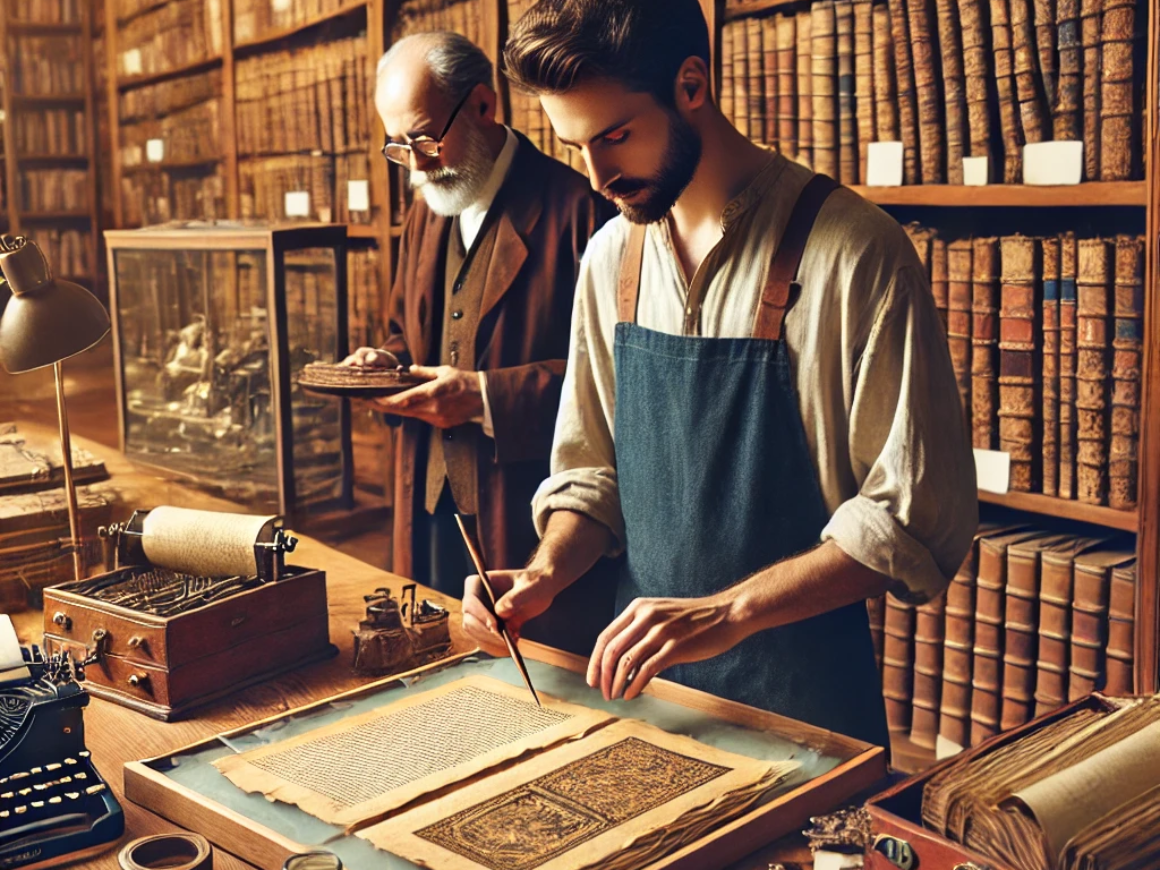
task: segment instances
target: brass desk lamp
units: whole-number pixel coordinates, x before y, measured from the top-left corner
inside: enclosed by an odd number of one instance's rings
[[[0,362],[9,373],[17,374],[52,365],[54,369],[56,397],[75,579],[82,580],[84,571],[76,492],[73,477],[71,448],[64,392],[62,361],[94,346],[110,331],[110,322],[107,310],[92,293],[78,284],[53,278],[47,261],[37,245],[23,237],[3,236],[0,240],[0,269],[13,295],[0,317]]]

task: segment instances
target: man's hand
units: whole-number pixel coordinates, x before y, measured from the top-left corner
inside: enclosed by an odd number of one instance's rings
[[[409,368],[410,374],[427,379],[427,382],[391,396],[376,399],[372,402],[378,409],[387,413],[420,419],[442,430],[481,419],[483,414],[483,402],[478,373],[446,366],[432,367],[414,365]]]
[[[644,598],[635,600],[600,634],[589,662],[587,681],[592,688],[600,687],[606,700],[636,698],[653,677],[671,665],[705,660],[726,652],[747,636],[735,602],[727,592],[707,597],[691,599],[671,598]]]
[[[513,639],[517,639],[525,622],[546,611],[554,598],[554,592],[538,573],[530,569],[487,571],[492,587],[498,598],[496,612],[504,622]],[[507,649],[497,629],[496,622],[485,604],[487,594],[478,575],[472,575],[465,580],[465,592],[462,604],[464,630],[473,641],[491,655],[507,656]]]
[[[399,367],[400,363],[394,354],[384,350],[367,347],[361,347],[345,358],[341,364],[345,366],[358,367],[393,369]]]

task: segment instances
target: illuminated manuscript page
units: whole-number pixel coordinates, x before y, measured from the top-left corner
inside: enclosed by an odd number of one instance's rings
[[[613,718],[609,714],[541,696],[543,708],[537,708],[526,690],[485,676],[471,676],[291,739],[213,762],[223,775],[241,789],[294,805],[326,822],[346,826],[381,817],[419,797],[436,792],[530,752],[581,737]]]
[[[358,833],[377,847],[423,866],[443,870],[565,870],[638,868],[685,845],[744,813],[799,766],[796,762],[764,763],[709,747],[690,738],[673,735],[636,720],[620,720],[578,741],[556,748]]]

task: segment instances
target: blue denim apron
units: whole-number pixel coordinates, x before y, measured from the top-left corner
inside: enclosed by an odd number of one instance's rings
[[[771,564],[816,546],[829,515],[821,494],[803,426],[782,326],[803,250],[818,211],[836,183],[817,175],[801,194],[770,269],[752,338],[722,339],[670,335],[643,328],[635,323],[645,227],[634,227],[622,270],[614,350],[616,378],[616,456],[620,498],[626,529],[626,563],[617,591],[618,614],[637,597],[701,597],[732,585]],[[879,745],[888,745],[888,730],[865,604],[857,602],[797,623],[757,633],[716,659],[668,668],[664,678]]]

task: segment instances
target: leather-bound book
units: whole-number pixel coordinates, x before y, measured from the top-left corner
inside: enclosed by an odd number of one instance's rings
[[[855,111],[854,34],[853,4],[850,0],[836,0],[835,7],[837,74],[837,126],[838,148],[838,180],[844,184],[858,184],[858,144]]]
[[[1105,681],[1105,663],[1104,656],[1107,643],[1107,623],[1112,571],[1132,563],[1136,554],[1125,539],[1077,555],[1074,564],[1073,591],[1068,700],[1077,700],[1102,687]]]
[[[939,53],[942,70],[943,101],[945,113],[946,179],[949,184],[963,184],[962,160],[969,141],[967,115],[963,44],[958,4],[953,0],[937,0],[935,5],[939,42]]]
[[[992,48],[1003,155],[1002,181],[1009,184],[1022,183],[1022,148],[1025,142],[1019,117],[1014,75],[1014,64],[1009,0],[989,0]]]
[[[760,143],[765,141],[764,113],[765,109],[765,92],[764,49],[761,19],[757,18],[745,18],[747,53],[747,97],[746,108],[750,140]]]
[[[796,62],[796,18],[792,15],[780,15],[773,18],[776,28],[777,54],[777,95],[778,99],[777,114],[777,139],[781,152],[792,159],[798,154],[798,108]]]
[[[972,239],[953,240],[947,247],[947,267],[948,289],[946,325],[949,351],[967,424],[971,425],[972,339]]]
[[[1114,271],[1114,324],[1112,346],[1111,431],[1109,446],[1108,480],[1109,486],[1108,505],[1118,509],[1131,509],[1137,505],[1140,380],[1143,346],[1143,289],[1144,249],[1142,237],[1122,235],[1116,237],[1116,249]]]
[[[886,596],[878,596],[867,600],[867,612],[871,635],[875,653],[876,662],[880,672],[883,665],[884,643],[885,601]]]
[[[1060,333],[1059,308],[1060,238],[1049,236],[1041,240],[1042,256],[1043,293],[1042,300],[1042,431],[1042,493],[1054,497],[1059,494],[1059,348]]]
[[[1008,0],[1009,4],[1012,37],[1013,67],[1020,120],[1025,142],[1039,142],[1051,138],[1051,119],[1044,99],[1039,71],[1031,0]]]
[[[1082,110],[1083,89],[1082,50],[1080,15],[1080,0],[1057,0],[1056,11],[1056,35],[1059,61],[1058,66],[1059,70],[1057,94],[1053,107],[1053,139],[1058,140],[1083,140]]]
[[[892,595],[886,596],[882,677],[888,727],[891,733],[909,734],[912,710],[914,649],[915,606],[898,600]]]
[[[998,732],[1001,710],[1002,661],[1004,645],[1005,597],[1008,547],[1044,533],[1036,531],[1021,530],[1014,532],[980,538],[972,664],[971,745],[975,745]]]
[[[719,102],[722,112],[728,120],[736,126],[735,100],[733,47],[735,32],[740,22],[735,21],[724,24],[721,31]]]
[[[910,738],[913,743],[926,749],[934,749],[936,744],[943,672],[944,627],[946,596],[940,596],[916,608],[916,623],[914,639],[914,653],[913,698]]]
[[[903,144],[903,180],[905,185],[920,183],[918,116],[917,101],[906,0],[888,0],[887,5],[889,11],[895,63],[896,97],[899,109],[899,123],[901,140]]]
[[[1100,171],[1101,62],[1102,18],[1103,0],[1081,0],[1081,27],[1083,95],[1082,114],[1082,133],[1085,180],[1098,180]]]
[[[935,36],[936,32],[932,0],[906,0],[915,89],[919,138],[919,182],[926,184],[946,182],[942,91],[939,81],[940,63],[936,59]]]
[[[1038,615],[1040,591],[1040,563],[1042,554],[1059,548],[1068,549],[1075,538],[1062,534],[1045,534],[1009,546],[1005,603],[1004,659],[1000,729],[1005,731],[1029,721],[1034,716],[1038,653]]]
[[[869,143],[876,140],[874,78],[873,9],[871,0],[853,0],[854,29],[854,93],[859,163],[858,168],[858,178],[863,182],[866,178]]]
[[[1060,236],[1060,276],[1059,403],[1059,436],[1058,441],[1059,471],[1058,494],[1060,498],[1074,499],[1076,495],[1076,423],[1075,404],[1076,386],[1077,270],[1078,248],[1074,233],[1068,232]]]
[[[1082,502],[1099,505],[1107,503],[1110,406],[1110,369],[1113,249],[1104,239],[1085,239],[1078,242],[1076,371],[1077,469],[1077,498]]]
[[[1136,583],[1136,562],[1132,561],[1114,569],[1112,573],[1108,617],[1109,621],[1106,654],[1107,681],[1103,691],[1110,695],[1130,695],[1134,690],[1134,634]]]
[[[961,25],[965,92],[969,146],[967,150],[969,157],[989,157],[989,180],[1000,178],[1003,172],[995,166],[997,157],[992,148],[991,102],[989,96],[993,64],[987,22],[988,0],[962,0],[957,4]]]
[[[930,277],[932,293],[939,316],[945,330],[947,324],[949,304],[948,247],[946,240],[939,237],[935,230],[931,240],[930,265]]]
[[[899,112],[890,12],[886,4],[880,3],[872,6],[874,98],[876,141],[900,141]]]
[[[997,380],[999,328],[999,240],[993,237],[974,239],[972,246],[972,298],[971,429],[973,447],[983,449],[995,449],[998,444],[998,384]]]
[[[1136,0],[1104,0],[1102,22],[1100,117],[1100,180],[1119,181],[1137,177],[1141,144],[1138,125],[1137,84],[1134,72]]]
[[[1048,115],[1047,120],[1048,134],[1046,138],[1050,138],[1052,122],[1050,112],[1056,101],[1058,80],[1056,38],[1056,0],[1033,0],[1034,12],[1035,42],[1040,79],[1045,100],[1044,110]]]
[[[948,587],[944,612],[943,678],[940,697],[939,737],[955,746],[964,747],[969,743],[971,685],[974,632],[975,594],[978,562],[979,538],[986,533],[981,527],[976,534],[966,558]]]
[[[747,21],[743,19],[733,22],[733,37],[732,50],[734,125],[741,134],[749,138],[749,57]]]
[[[776,20],[771,16],[759,20],[763,60],[764,92],[763,121],[764,130],[763,141],[768,145],[784,153],[778,138],[778,109],[779,105],[778,82],[778,60]]]
[[[1070,660],[1071,612],[1074,583],[1074,560],[1077,555],[1112,541],[1112,536],[1074,537],[1068,546],[1060,546],[1041,553],[1036,693],[1036,716],[1055,709],[1067,702],[1068,665]]]
[[[798,143],[797,162],[813,168],[813,102],[812,79],[812,14],[809,8],[796,12],[796,64],[798,120],[797,129]]]
[[[1001,238],[1001,279],[999,403],[999,449],[1010,454],[1010,490],[1020,492],[1038,491],[1042,456],[1039,415],[1042,403],[1039,387],[1041,347],[1041,304],[1037,297],[1040,262],[1038,238],[1017,235]]]
[[[811,7],[811,79],[813,139],[813,167],[815,171],[838,179],[837,151],[837,92],[836,69],[836,13],[834,0],[817,0]]]

